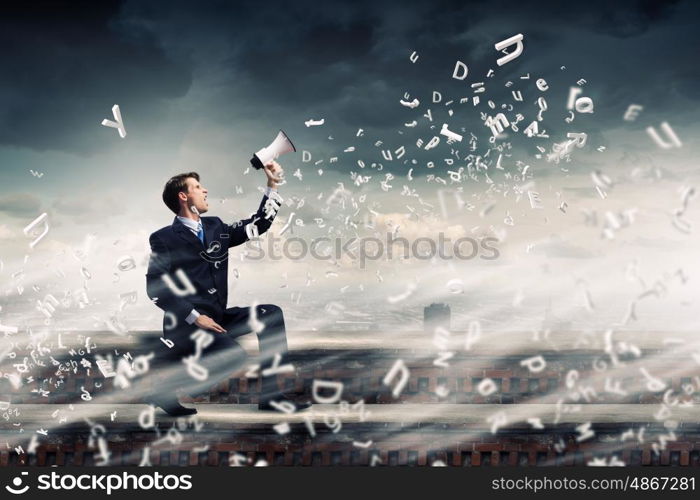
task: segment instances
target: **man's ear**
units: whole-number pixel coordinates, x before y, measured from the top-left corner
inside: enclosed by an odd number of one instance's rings
[[[178,196],[179,200],[183,201],[187,201],[187,194],[184,192],[180,191],[178,194]]]

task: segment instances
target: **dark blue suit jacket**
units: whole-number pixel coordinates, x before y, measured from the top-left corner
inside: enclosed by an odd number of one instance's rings
[[[262,234],[270,228],[282,198],[270,199],[264,195],[257,212],[251,217],[230,225],[225,223],[218,217],[201,216],[205,237],[205,245],[176,217],[171,225],[163,228],[151,234],[149,240],[152,251],[146,276],[148,297],[166,313],[172,313],[178,326],[186,325],[185,319],[194,309],[213,318],[217,322],[221,320],[227,304],[228,249],[246,242],[255,230],[252,226],[256,226],[258,234]],[[179,268],[184,271],[195,292],[184,295],[173,291],[173,287],[168,286],[162,276],[169,275],[176,286],[176,290],[185,290],[186,288],[176,274]],[[172,329],[172,318],[164,317],[164,329]]]

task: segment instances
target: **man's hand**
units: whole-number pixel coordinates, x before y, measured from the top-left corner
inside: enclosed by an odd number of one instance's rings
[[[220,333],[227,333],[226,330],[217,323],[210,317],[206,315],[202,314],[193,322],[199,327],[206,330],[209,330]]]
[[[275,161],[273,160],[270,162],[266,163],[263,167],[268,180],[266,185],[271,188],[277,188],[277,184],[282,181],[283,171],[282,167]]]

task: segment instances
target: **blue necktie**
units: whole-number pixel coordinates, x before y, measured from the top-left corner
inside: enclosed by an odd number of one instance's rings
[[[204,233],[203,228],[201,222],[200,222],[198,226],[198,231],[197,236],[204,246]]]

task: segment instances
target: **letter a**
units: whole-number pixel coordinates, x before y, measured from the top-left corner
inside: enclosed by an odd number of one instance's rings
[[[543,357],[540,355],[536,356],[522,360],[520,363],[521,366],[527,366],[531,373],[537,373],[543,371],[546,366],[546,363]]]

